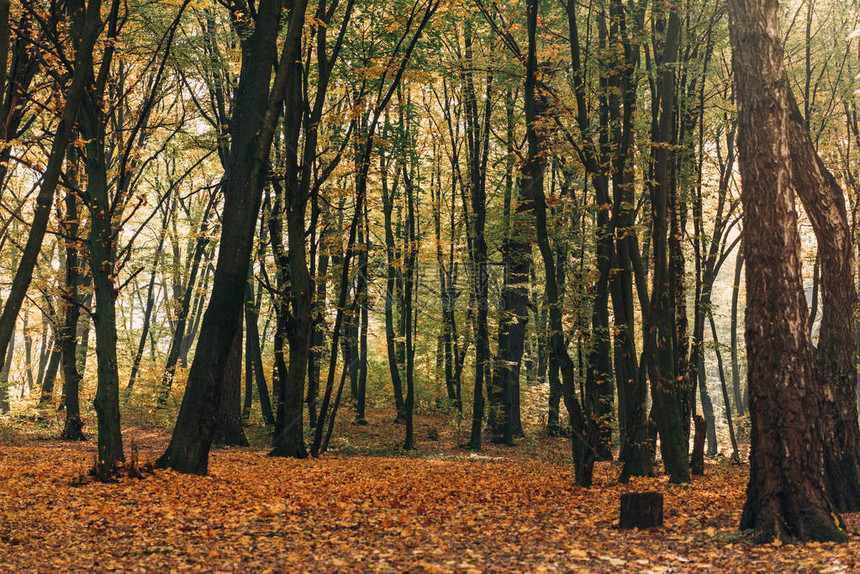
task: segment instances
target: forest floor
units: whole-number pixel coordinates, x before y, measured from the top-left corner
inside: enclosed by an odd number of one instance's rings
[[[479,455],[460,449],[450,432],[440,433],[440,441],[430,441],[436,421],[426,416],[418,422],[419,452],[405,456],[392,446],[387,452],[369,453],[369,445],[403,436],[385,413],[371,415],[369,427],[344,425],[337,452],[307,460],[269,458],[262,447],[214,449],[210,461],[210,476],[200,477],[159,470],[140,479],[124,478],[113,484],[79,481],[93,462],[95,444],[60,442],[24,422],[0,423],[0,572],[102,571],[273,571],[470,572],[474,571],[587,572],[659,572],[722,571],[852,572],[860,570],[860,514],[844,516],[853,541],[847,544],[752,545],[737,531],[748,468],[720,462],[707,465],[705,475],[684,486],[669,486],[665,477],[635,479],[628,485],[617,485],[618,463],[597,463],[595,485],[588,490],[573,486],[567,439],[526,438],[518,448],[487,446]],[[655,489],[665,494],[665,527],[640,531],[622,531],[617,528],[620,493]],[[128,427],[124,433],[127,455],[133,442],[141,462],[157,458],[170,436],[158,427]]]

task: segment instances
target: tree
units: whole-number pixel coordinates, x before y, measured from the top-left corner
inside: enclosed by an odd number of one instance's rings
[[[673,140],[672,126],[675,102],[675,72],[671,66],[677,61],[680,39],[680,25],[679,6],[670,6],[664,51],[658,78],[659,92],[659,125],[656,130],[655,147],[654,183],[651,188],[652,227],[654,268],[650,308],[648,312],[646,343],[651,390],[661,442],[663,461],[671,482],[688,482],[690,478],[687,450],[682,424],[681,395],[678,383],[680,374],[676,370],[676,341],[674,310],[671,289],[669,226],[670,176],[669,171],[670,153],[669,148]]]
[[[242,69],[231,127],[230,161],[223,183],[225,202],[221,239],[211,298],[203,319],[202,329],[176,426],[168,448],[156,465],[191,474],[207,474],[210,449],[226,360],[240,322],[266,168],[281,104],[295,68],[292,64],[298,56],[307,2],[299,0],[293,5],[288,22],[287,32],[273,84],[271,78],[277,41],[281,4],[280,0],[262,0],[256,7],[256,16],[252,29],[239,30],[242,41]],[[248,26],[247,15],[237,21],[238,26]]]
[[[823,427],[808,322],[809,316],[802,286],[799,240],[791,179],[792,170],[788,134],[789,107],[777,0],[729,0],[728,5],[734,79],[738,105],[738,145],[743,192],[747,302],[746,319],[746,340],[750,394],[751,434],[750,476],[740,528],[755,530],[758,541],[847,540],[825,485]]]
[[[72,15],[71,35],[76,45],[75,56],[70,78],[65,93],[65,105],[53,140],[50,154],[41,182],[29,234],[18,264],[12,284],[0,318],[0,360],[4,360],[14,331],[17,318],[29,287],[47,229],[56,188],[59,181],[66,152],[84,95],[88,74],[92,73],[93,55],[96,43],[104,27],[101,17],[102,0],[90,0],[87,4],[80,0],[67,6]]]
[[[825,439],[824,456],[828,490],[837,508],[844,513],[860,510],[860,430],[857,406],[857,325],[854,315],[857,305],[853,249],[844,198],[841,187],[815,150],[803,117],[793,97],[789,91],[788,142],[792,164],[792,183],[813,225],[821,264],[823,314],[815,358],[822,401],[823,434]]]

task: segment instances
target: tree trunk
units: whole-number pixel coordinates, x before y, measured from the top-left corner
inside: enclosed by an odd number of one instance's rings
[[[738,248],[738,252],[735,263],[734,278],[732,288],[731,311],[731,327],[730,342],[731,352],[732,386],[736,409],[739,416],[744,416],[747,402],[747,395],[741,391],[741,379],[740,364],[738,354],[738,315],[740,283],[744,260],[743,255],[744,249],[742,243]]]
[[[271,92],[269,87],[277,39],[281,2],[277,0],[261,0],[257,6],[257,17],[252,36],[243,42],[242,59],[243,64],[231,126],[231,158],[224,186],[225,200],[221,239],[211,298],[203,319],[200,336],[177,423],[169,447],[156,464],[186,473],[206,474],[211,443],[225,362],[240,322],[264,180],[279,109],[294,67],[290,63],[295,61],[299,54],[306,6],[306,0],[296,0],[290,13],[287,35]]]
[[[247,336],[247,346],[246,361],[251,364],[252,373],[256,383],[263,418],[267,425],[275,425],[270,397],[263,366],[258,325],[259,309],[255,306],[252,286],[249,284],[245,305],[245,317]]]
[[[200,229],[194,252],[192,256],[186,288],[182,291],[178,314],[165,366],[163,379],[158,401],[162,405],[166,402],[171,390],[175,371],[182,357],[183,343],[192,337],[186,336],[186,327],[192,307],[193,297],[197,283],[197,278],[206,248],[210,242],[208,235],[209,221],[210,216],[215,207],[217,193],[212,193],[204,210]]]
[[[740,453],[737,441],[731,412],[731,408],[725,374],[722,353],[720,350],[716,327],[713,315],[709,310],[709,319],[718,365],[719,375],[724,403],[724,407],[732,448],[732,453],[729,459],[736,464],[740,464]]]
[[[403,397],[401,368],[396,347],[396,329],[394,313],[395,300],[397,296],[398,251],[397,249],[392,216],[393,210],[395,189],[389,190],[385,167],[383,167],[381,179],[383,211],[385,230],[385,239],[387,258],[387,267],[385,301],[385,322],[386,344],[390,377],[394,393],[396,413],[395,422],[405,422],[405,406]]]
[[[10,395],[9,388],[9,377],[15,345],[14,330],[6,352],[6,356],[0,371],[0,414],[7,414],[10,410],[10,404],[9,399]]]
[[[243,429],[241,406],[241,384],[243,331],[241,325],[237,330],[233,340],[225,366],[225,370],[222,380],[222,386],[213,435],[212,442],[219,445],[244,447],[249,445]]]
[[[545,156],[540,153],[540,141],[536,136],[533,123],[547,111],[547,100],[537,91],[538,73],[536,40],[539,0],[528,0],[527,6],[528,54],[526,68],[525,97],[525,107],[527,126],[532,125],[529,141],[530,155],[534,160],[529,167],[530,189],[534,199],[535,225],[538,243],[546,271],[546,296],[549,314],[551,353],[558,362],[561,370],[563,396],[572,428],[571,439],[576,485],[587,487],[592,483],[597,435],[596,415],[593,404],[588,403],[584,412],[577,397],[574,365],[567,351],[564,335],[559,287],[557,283],[554,255],[549,243],[547,231],[547,209],[543,186]]]
[[[79,300],[80,270],[78,196],[72,191],[67,191],[65,199],[65,218],[63,224],[66,240],[65,299],[63,324],[60,331],[60,342],[62,349],[62,367],[64,379],[64,393],[65,421],[61,437],[70,440],[84,440],[83,423],[80,414],[79,389],[81,376],[77,369],[76,353],[77,349],[77,329],[80,315]],[[77,180],[76,148],[69,147],[68,175],[73,181]]]
[[[482,119],[472,69],[474,33],[467,21],[464,39],[464,53],[467,69],[462,72],[464,83],[464,99],[469,185],[469,205],[471,209],[469,225],[472,293],[477,308],[474,315],[474,329],[476,346],[472,422],[468,446],[473,450],[480,450],[482,445],[482,428],[485,411],[485,388],[490,382],[490,352],[488,319],[489,301],[488,248],[485,233],[487,212],[486,173],[490,128],[492,75],[488,74],[486,84],[485,106]]]
[[[53,396],[55,382],[59,367],[62,353],[58,342],[52,340],[50,355],[41,384],[41,391],[39,403],[40,406],[46,406],[51,403]]]
[[[857,354],[856,350],[857,330],[854,312],[858,304],[854,279],[855,267],[851,234],[842,189],[815,150],[799,108],[789,91],[788,142],[792,164],[792,183],[812,223],[818,244],[821,272],[823,311],[818,346],[815,352],[818,380],[821,387],[825,469],[828,489],[835,505],[842,512],[860,511],[860,429],[857,406]]]
[[[170,218],[170,210],[166,209],[165,211],[157,245],[154,256],[153,266],[147,290],[147,298],[144,313],[144,319],[141,331],[138,347],[133,359],[131,371],[126,389],[130,390],[134,387],[148,336],[150,330],[153,310],[155,306],[155,282],[164,242]]]
[[[537,110],[533,119],[527,127],[529,149],[518,190],[514,213],[508,208],[508,227],[503,248],[504,282],[502,290],[502,312],[499,326],[497,359],[494,363],[493,376],[493,387],[500,395],[500,406],[493,432],[493,443],[513,445],[515,425],[514,414],[514,394],[519,388],[520,374],[527,329],[532,248],[534,242],[533,197],[534,173],[544,170],[543,159],[537,158],[545,151],[545,139],[534,122],[546,121]],[[508,125],[509,169],[512,169],[513,131],[513,100],[509,96]],[[507,177],[507,196],[510,197],[512,183],[512,172]]]
[[[791,161],[788,138],[788,98],[777,0],[728,0],[734,77],[739,113],[739,145],[744,219],[747,303],[746,318],[746,339],[750,393],[751,433],[750,477],[740,527],[755,530],[758,541],[847,541],[826,486],[824,467],[823,422],[820,415],[819,395],[808,325],[809,315],[803,290],[795,198],[791,186]]]
[[[94,405],[97,414],[98,448],[95,472],[102,479],[108,479],[124,459],[120,422],[116,311],[117,281],[115,238],[112,205],[108,185],[105,141],[106,119],[103,100],[114,44],[108,44],[98,74],[90,67],[87,71],[87,92],[83,99],[79,121],[81,137],[88,142],[85,147],[86,194],[90,211],[90,227],[88,238],[95,304],[93,319],[96,335],[97,367],[97,387]],[[112,41],[116,38],[119,4],[115,1],[111,10],[108,36]]]
[[[652,396],[661,442],[661,450],[664,466],[673,483],[689,482],[690,474],[681,407],[681,391],[676,371],[674,342],[676,338],[674,310],[670,285],[671,279],[669,237],[670,152],[669,147],[673,140],[672,128],[675,92],[675,70],[672,64],[677,61],[680,38],[680,18],[676,8],[670,11],[663,58],[663,68],[659,71],[660,101],[659,123],[654,158],[654,182],[651,187],[652,230],[654,270],[646,342]]]

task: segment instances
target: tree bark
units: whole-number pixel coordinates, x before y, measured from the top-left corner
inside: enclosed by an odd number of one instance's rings
[[[66,241],[66,253],[64,318],[60,333],[60,342],[62,349],[62,367],[64,379],[64,404],[66,417],[61,437],[70,440],[84,440],[83,423],[80,414],[79,389],[81,377],[76,365],[77,331],[80,316],[79,299],[80,271],[78,198],[74,190],[67,190],[65,200],[65,218],[63,224]],[[76,180],[76,154],[72,151],[77,148],[69,147],[69,177]]]
[[[858,424],[856,347],[857,329],[854,315],[857,305],[857,295],[854,280],[855,266],[851,233],[842,189],[817,153],[797,104],[789,90],[788,142],[792,164],[792,183],[812,223],[817,240],[821,271],[823,313],[815,357],[822,400],[821,405],[823,422],[825,471],[828,489],[835,505],[842,512],[860,511],[860,428]]]
[[[546,120],[542,115],[546,108],[538,102],[527,104],[531,108],[533,117],[526,127],[529,144],[528,155],[525,162],[513,212],[509,214],[508,232],[503,249],[504,281],[502,291],[503,308],[499,325],[497,359],[494,363],[493,384],[501,399],[492,439],[497,444],[514,445],[514,393],[518,391],[527,328],[532,248],[535,240],[533,214],[535,173],[541,178],[544,167],[545,138],[536,124]],[[513,139],[512,108],[509,112],[508,144],[512,154]],[[535,97],[533,89],[531,95]]]
[[[116,311],[117,281],[114,223],[114,213],[108,185],[105,137],[107,119],[104,110],[104,96],[118,30],[119,1],[115,0],[111,9],[108,26],[109,43],[106,47],[97,74],[92,66],[86,71],[87,89],[82,102],[79,123],[81,137],[87,141],[84,151],[87,182],[85,191],[90,212],[90,227],[88,240],[96,312],[92,315],[96,336],[97,366],[97,386],[94,404],[97,416],[98,448],[95,472],[102,479],[108,479],[124,459],[120,422]]]
[[[676,336],[674,310],[670,286],[671,280],[669,231],[670,157],[669,145],[673,142],[672,128],[675,92],[675,70],[671,65],[677,61],[680,38],[680,24],[679,9],[676,5],[670,11],[662,65],[658,80],[660,88],[660,110],[654,164],[654,182],[651,188],[652,232],[654,269],[650,309],[648,315],[648,331],[645,336],[652,396],[661,442],[661,450],[664,466],[673,483],[689,482],[690,474],[681,407],[681,391],[676,371],[675,342]]]
[[[224,184],[225,203],[219,252],[211,298],[203,319],[201,333],[176,426],[168,449],[157,461],[157,466],[193,474],[206,474],[211,443],[225,362],[240,322],[265,174],[280,106],[298,54],[307,3],[303,0],[296,0],[290,13],[287,34],[274,82],[270,91],[270,80],[277,40],[281,1],[263,0],[257,5],[257,18],[251,37],[243,43],[243,63],[231,128],[231,157]]]
[[[249,445],[244,433],[241,412],[241,379],[243,331],[241,327],[237,330],[229,352],[222,381],[222,387],[212,442],[216,444],[227,446],[237,446],[244,447]]]
[[[728,0],[734,79],[738,104],[740,162],[744,219],[747,303],[746,318],[746,339],[750,393],[751,435],[750,476],[740,527],[755,530],[758,541],[847,541],[826,486],[824,470],[823,422],[808,323],[809,315],[803,289],[795,197],[791,187],[791,162],[788,137],[788,98],[777,0]]]

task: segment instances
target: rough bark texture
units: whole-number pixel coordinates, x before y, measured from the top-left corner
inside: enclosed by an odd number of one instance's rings
[[[829,492],[837,508],[843,512],[860,511],[860,429],[857,409],[856,324],[853,312],[857,304],[851,236],[842,189],[816,152],[796,102],[789,93],[790,111],[788,126],[788,139],[792,164],[792,183],[812,223],[818,244],[821,272],[823,313],[815,358],[822,395],[825,470]]]
[[[83,423],[80,413],[79,389],[81,376],[77,369],[76,353],[77,349],[77,332],[80,316],[79,297],[81,254],[80,254],[78,197],[75,191],[67,190],[65,198],[65,216],[62,222],[62,226],[65,236],[65,247],[66,255],[63,315],[63,322],[59,330],[60,342],[62,353],[62,369],[64,382],[63,393],[63,405],[66,417],[61,437],[70,440],[84,440]],[[77,148],[71,146],[67,152],[67,177],[75,188],[78,177]]]
[[[800,252],[787,133],[788,102],[777,0],[728,0],[739,123],[739,146],[744,218],[747,302],[746,339],[750,393],[751,438],[750,477],[740,528],[754,530],[759,541],[846,540],[825,485],[822,427],[808,321],[809,317],[802,284]]]
[[[546,109],[545,103],[537,100],[529,104],[527,136],[529,142],[528,155],[524,166],[514,213],[509,219],[508,235],[503,247],[504,281],[502,291],[503,307],[499,324],[497,356],[493,366],[493,387],[501,399],[493,431],[493,443],[514,445],[514,392],[518,394],[520,374],[525,344],[528,320],[529,282],[534,235],[532,187],[536,176],[541,178],[545,167],[545,138],[535,124],[543,120]],[[534,98],[534,88],[527,93]]]

